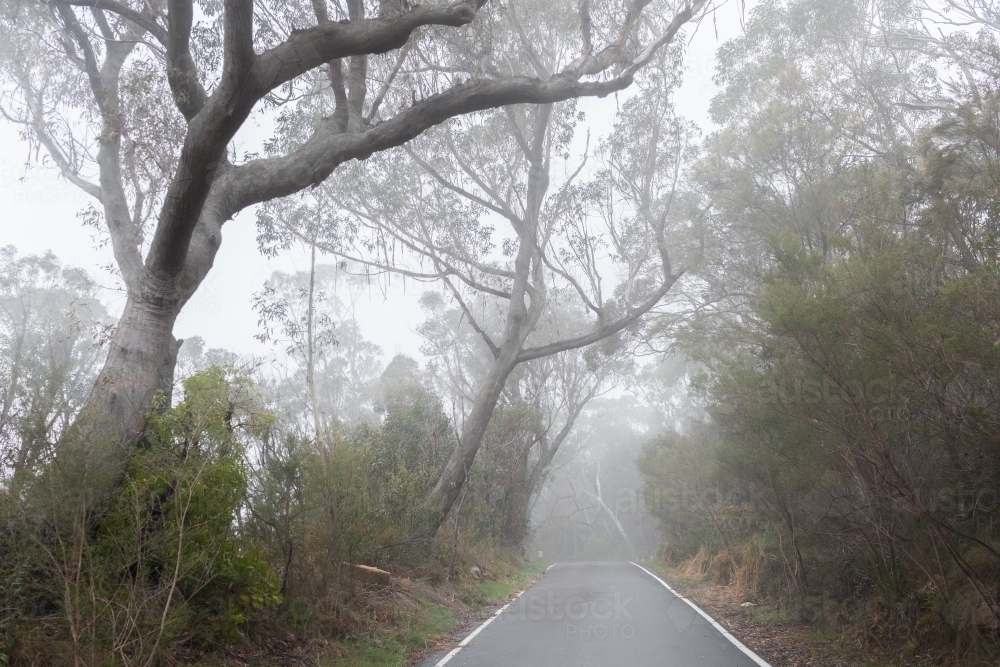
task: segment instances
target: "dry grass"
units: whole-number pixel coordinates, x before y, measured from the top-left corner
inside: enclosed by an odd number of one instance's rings
[[[694,556],[681,562],[678,569],[685,578],[700,580],[707,574],[711,562],[711,558],[708,549],[703,545]]]
[[[861,601],[846,615],[843,606],[817,594],[801,601],[760,597],[767,562],[759,545],[751,543],[713,553],[704,547],[692,556],[676,563],[663,562],[657,566],[682,595],[692,598],[717,620],[776,667],[842,667],[846,665],[872,667],[995,667],[1000,653],[1000,634],[981,601],[969,592],[955,592],[951,603],[943,606],[928,590],[889,601],[877,595]]]
[[[763,558],[759,548],[754,542],[737,548],[724,549],[712,556],[706,547],[702,546],[694,556],[680,562],[677,568],[680,574],[686,579],[697,581],[709,579],[713,585],[728,588],[734,598],[744,599],[757,594]]]

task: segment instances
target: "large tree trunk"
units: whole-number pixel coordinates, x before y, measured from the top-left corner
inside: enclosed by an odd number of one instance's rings
[[[128,450],[141,442],[146,426],[146,415],[157,406],[153,404],[159,392],[163,398],[163,405],[168,405],[171,399],[177,355],[181,342],[175,339],[172,332],[178,315],[185,304],[196,291],[210,270],[222,239],[222,223],[228,215],[215,198],[209,198],[189,243],[183,270],[177,277],[157,278],[156,273],[147,267],[142,268],[141,277],[133,283],[123,312],[111,341],[107,359],[87,400],[64,442],[78,449],[86,449],[96,466],[101,460],[119,473],[128,458]]]
[[[71,427],[60,440],[56,465],[61,475],[89,508],[92,521],[99,521],[121,484],[126,470],[146,431],[146,418],[159,391],[168,402],[179,345],[171,333],[180,308],[173,288],[152,285],[144,280],[142,287],[130,294],[110,344],[107,359],[85,404]]]
[[[77,435],[85,436],[92,446],[133,444],[139,441],[143,433],[146,417],[158,392],[162,392],[165,400],[169,400],[179,344],[171,334],[179,309],[179,300],[172,286],[150,284],[145,280],[137,294],[130,295],[111,342],[108,356],[76,424]]]

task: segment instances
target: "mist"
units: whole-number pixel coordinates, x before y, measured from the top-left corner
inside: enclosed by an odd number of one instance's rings
[[[391,644],[391,655],[372,664],[415,664],[477,613],[537,584],[554,563],[624,588],[628,563],[744,628],[797,627],[806,651],[849,662],[870,653],[885,664],[994,665],[1000,645],[1000,362],[997,186],[1000,181],[1000,10],[990,0],[527,1],[54,2],[0,5],[0,508],[0,662],[7,664],[221,664],[227,654],[276,660],[282,641],[322,665]]]

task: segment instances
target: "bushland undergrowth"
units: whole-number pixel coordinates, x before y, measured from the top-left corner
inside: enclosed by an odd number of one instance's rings
[[[646,478],[646,506],[659,518],[667,540],[663,560],[678,563],[681,574],[732,587],[736,595],[770,599],[796,619],[842,632],[872,650],[902,650],[905,655],[933,653],[944,664],[995,664],[1000,648],[1000,525],[996,498],[1000,468],[997,383],[1000,366],[992,306],[1000,290],[992,264],[971,275],[952,276],[925,246],[885,241],[879,253],[867,252],[828,262],[801,248],[788,248],[755,301],[755,322],[742,331],[755,354],[735,344],[716,359],[714,376],[701,380],[710,419],[652,440],[639,461]]]
[[[258,385],[232,368],[215,367],[194,374],[183,385],[183,399],[150,414],[148,434],[123,470],[101,470],[84,443],[54,447],[36,457],[39,464],[14,470],[0,495],[0,665],[169,665],[181,662],[224,664],[230,655],[288,662],[316,659],[334,664],[402,664],[403,657],[451,629],[457,615],[509,593],[519,580],[518,557],[496,536],[474,529],[484,521],[460,512],[435,536],[428,537],[426,500],[440,464],[421,450],[445,419],[434,401],[404,401],[388,406],[385,420],[358,429],[332,428],[318,438],[306,438],[282,426]],[[374,586],[359,579],[353,564],[376,566],[393,572],[389,586]],[[94,497],[88,489],[109,487],[91,482],[101,475],[118,475],[113,497]],[[487,579],[480,583],[469,571],[475,564]]]
[[[745,32],[720,49],[712,116],[717,124],[691,174],[693,207],[703,248],[691,313],[677,319],[673,349],[689,363],[684,378],[691,409],[651,442],[639,462],[646,479],[646,505],[660,521],[672,558],[688,576],[704,577],[776,604],[794,618],[843,634],[868,651],[896,651],[903,661],[932,654],[941,664],[997,664],[1000,634],[1000,253],[996,183],[1000,169],[1000,68],[995,67],[997,7],[977,4],[959,30],[926,49],[913,36],[931,30],[926,5],[902,0],[764,0],[750,13]],[[937,75],[947,57],[965,72],[958,80]]]

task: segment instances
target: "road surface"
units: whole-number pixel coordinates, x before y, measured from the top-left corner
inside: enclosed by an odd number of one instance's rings
[[[419,667],[703,667],[770,667],[678,595],[651,573],[629,562],[557,564],[494,618],[467,630],[461,646],[434,654],[419,663]]]

